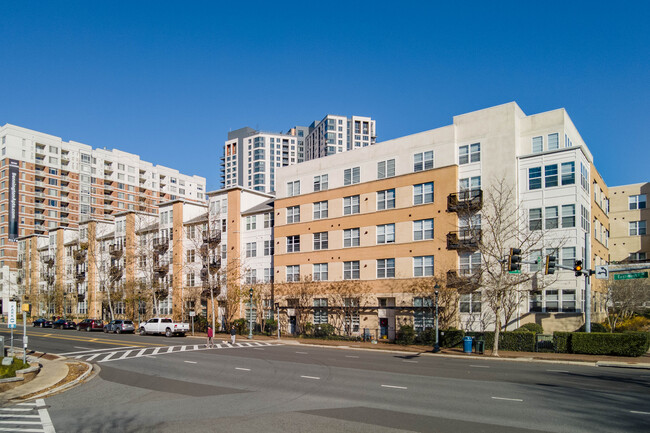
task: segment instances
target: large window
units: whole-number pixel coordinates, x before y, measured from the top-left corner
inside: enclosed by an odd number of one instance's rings
[[[293,235],[291,236],[287,236],[287,251],[288,253],[295,252],[299,252],[300,250],[300,236],[298,235]]]
[[[251,243],[246,243],[246,257],[256,257],[256,249],[257,243],[255,242],[249,242]]]
[[[548,134],[548,150],[554,150],[559,148],[559,138],[558,133]]]
[[[270,256],[274,254],[274,251],[273,240],[265,240],[264,243],[264,256]]]
[[[313,182],[315,192],[327,190],[328,188],[328,174],[318,176],[314,176],[314,184]]]
[[[480,143],[470,144],[472,145],[459,146],[459,165],[467,164],[471,162],[472,163],[480,161]]]
[[[529,168],[528,173],[528,186],[529,190],[541,189],[542,185],[541,175],[542,175],[541,171],[541,167],[532,167],[534,168]]]
[[[287,223],[295,223],[300,222],[300,206],[294,206],[292,207],[288,207],[287,210]]]
[[[414,277],[429,276],[433,276],[434,270],[434,256],[420,256],[418,257],[414,257]]]
[[[360,182],[360,167],[356,167],[352,168],[346,169],[344,171],[344,185],[347,185],[356,184]]]
[[[329,323],[328,322],[328,318],[327,307],[328,303],[326,298],[314,298],[314,320],[313,325],[325,324]]]
[[[561,250],[562,258],[561,256],[563,266],[573,267],[576,257],[576,248],[574,247],[563,247]]]
[[[414,315],[414,330],[417,332],[421,332],[434,326],[434,304],[432,299],[427,297],[413,297]]]
[[[273,225],[274,220],[272,211],[267,213],[264,213],[264,228],[268,228],[273,227],[274,223]]]
[[[377,210],[391,209],[395,208],[395,189],[388,189],[390,190],[377,191]]]
[[[543,136],[532,137],[532,152],[534,153],[538,153],[543,151]]]
[[[287,196],[290,197],[295,196],[300,194],[300,181],[296,180],[296,181],[287,182]]]
[[[415,172],[432,169],[434,166],[434,154],[432,150],[428,151],[414,154],[414,164],[413,169]]]
[[[388,259],[377,259],[377,278],[395,278],[395,258],[390,258]]]
[[[413,222],[413,240],[420,240],[433,239],[434,235],[434,226],[433,219],[427,219],[423,220],[417,220]]]
[[[300,281],[300,276],[299,265],[290,265],[286,267],[287,278],[287,282],[296,282]]]
[[[313,244],[313,249],[316,250],[323,250],[328,249],[328,232],[321,232],[317,233],[314,233]]]
[[[481,292],[472,292],[474,293],[464,294],[460,294],[460,302],[459,311],[462,313],[481,313]]]
[[[382,179],[395,176],[395,159],[388,159],[390,160],[382,161],[378,162],[377,167],[377,178]]]
[[[344,201],[343,210],[344,215],[358,214],[360,211],[360,196],[358,195],[352,196],[344,197]]]
[[[646,235],[646,222],[645,220],[643,221],[637,221],[629,222],[629,235],[632,236],[639,236]]]
[[[377,244],[395,243],[395,224],[387,224],[385,225],[381,225],[377,226]]]
[[[317,202],[313,203],[313,218],[314,220],[323,219],[328,217],[328,201],[320,201],[322,202]]]
[[[327,281],[328,279],[328,264],[326,263],[321,263],[319,264],[314,264],[313,267],[313,277],[314,281]]]
[[[246,230],[255,230],[256,228],[256,221],[257,217],[256,215],[246,216]]]
[[[645,209],[646,207],[646,197],[645,193],[640,195],[634,195],[629,197],[629,210]]]
[[[558,186],[558,168],[557,164],[552,164],[550,165],[546,165],[544,170],[545,174],[545,187],[554,187]]]
[[[344,247],[352,247],[360,245],[360,228],[352,228],[350,229],[345,229],[343,232]]]
[[[475,252],[473,253],[459,253],[460,271],[460,275],[465,276],[470,276],[478,272],[479,272],[481,264],[481,252]]]
[[[558,207],[556,206],[545,207],[545,229],[547,230],[554,229],[558,228],[559,219],[558,212]]]
[[[414,185],[414,205],[416,205],[428,203],[432,203],[434,199],[434,193],[433,186],[434,186],[433,182],[426,183]]]
[[[533,231],[534,230],[542,230],[542,208],[535,208],[533,209],[529,209],[529,230]]]
[[[360,261],[345,261],[344,264],[344,280],[360,279]]]
[[[575,184],[575,162],[567,162],[561,164],[561,179],[562,185],[566,185]]]
[[[568,228],[575,227],[575,207],[574,203],[569,205],[562,205],[562,228]]]

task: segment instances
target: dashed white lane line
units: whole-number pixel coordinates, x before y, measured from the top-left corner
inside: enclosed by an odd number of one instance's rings
[[[478,368],[489,368],[489,366],[483,365],[469,365],[469,367]]]
[[[386,385],[382,384],[381,387],[396,389],[404,389],[404,390],[408,389],[407,387],[399,386],[390,385]]]
[[[636,411],[630,411],[630,413],[638,414],[649,415],[650,415],[650,412]]]
[[[297,351],[294,353],[299,354],[308,354],[308,352],[303,352]]]
[[[347,355],[344,357],[349,358],[357,358],[358,360],[359,356]]]
[[[79,346],[73,346],[74,348],[88,350],[92,350],[92,348],[83,347]]]
[[[253,348],[253,350],[262,350],[262,351],[265,349],[261,348]]]
[[[247,371],[251,371],[251,369],[245,368],[235,367],[236,370]]]
[[[496,397],[492,396],[491,398],[497,400],[512,401],[519,402],[523,402],[523,400],[521,399],[506,398],[502,397]]]
[[[197,364],[197,362],[193,361],[189,361],[185,360],[184,362],[186,363]]]
[[[303,375],[299,376],[302,378],[316,380],[320,380],[320,377],[310,376],[301,376]]]
[[[403,362],[412,363],[418,363],[418,361],[410,360],[403,360]]]
[[[545,371],[550,372],[565,373],[569,373],[569,371],[565,370],[558,370],[554,369],[550,369]]]

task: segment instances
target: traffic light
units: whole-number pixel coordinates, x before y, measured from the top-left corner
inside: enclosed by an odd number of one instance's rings
[[[508,259],[508,272],[519,272],[521,269],[521,249],[515,248],[511,248],[510,253]]]
[[[556,261],[556,257],[551,255],[547,255],[546,257],[545,270],[545,274],[547,275],[554,274],[555,272]]]
[[[582,265],[582,260],[575,260],[573,269],[575,273],[575,276],[578,277],[582,275],[583,266]]]

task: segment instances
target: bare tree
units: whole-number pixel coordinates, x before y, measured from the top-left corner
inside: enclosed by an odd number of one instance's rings
[[[650,284],[647,279],[639,280],[613,280],[612,277],[607,295],[608,321],[610,328],[610,332],[614,332],[618,323],[631,317],[635,314],[644,312],[650,303]]]

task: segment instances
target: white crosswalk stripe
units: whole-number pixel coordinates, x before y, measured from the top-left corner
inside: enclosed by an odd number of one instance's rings
[[[253,347],[266,346],[270,346],[281,345],[276,343],[258,342],[246,342],[244,343],[236,343],[236,345],[226,344],[215,344],[215,348],[208,348],[204,345],[163,346],[140,349],[140,350],[129,348],[121,348],[118,350],[112,350],[108,349],[101,353],[92,352],[86,353],[77,353],[73,358],[88,361],[92,361],[100,363],[124,360],[149,356],[155,356],[173,353],[196,351],[220,349],[232,349]]]
[[[24,432],[47,433],[56,433],[43,399],[39,399],[33,402],[29,402],[19,403],[14,406],[4,407],[0,408],[0,432]]]

